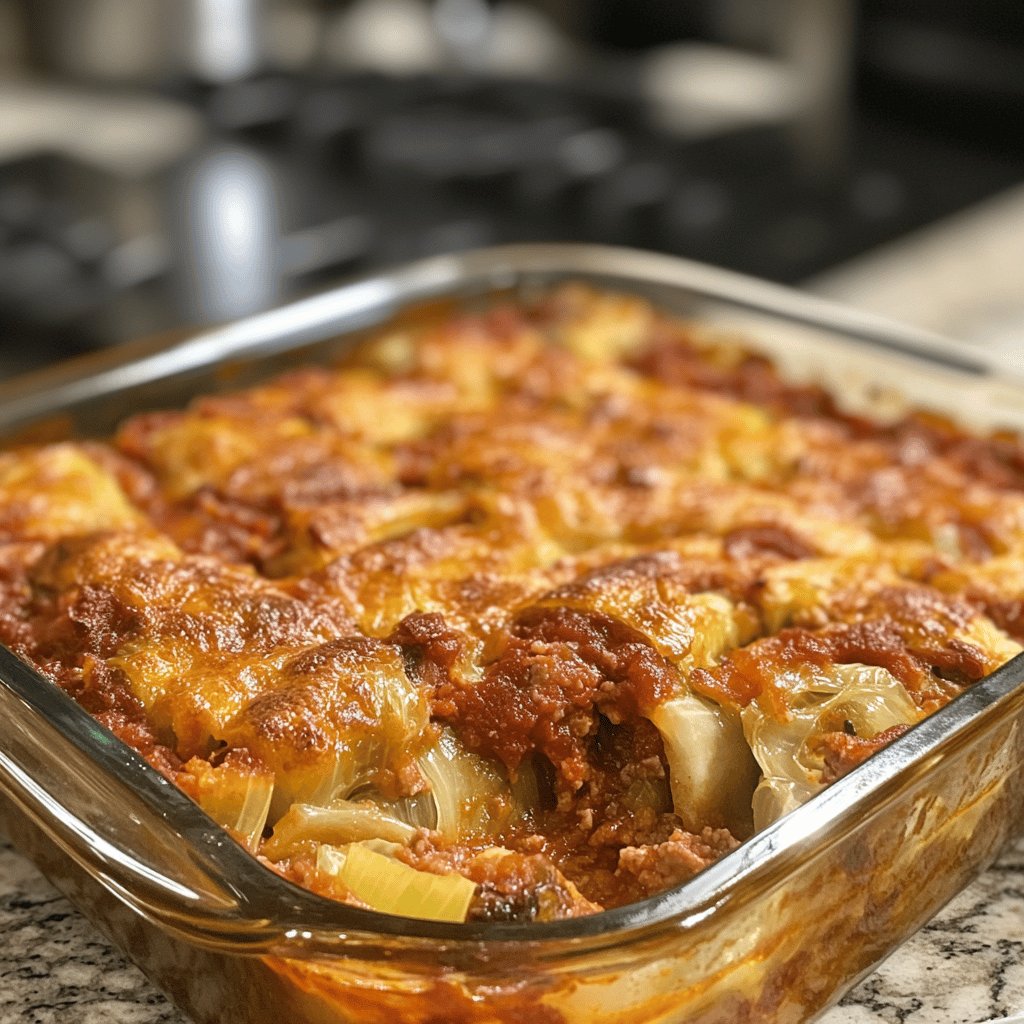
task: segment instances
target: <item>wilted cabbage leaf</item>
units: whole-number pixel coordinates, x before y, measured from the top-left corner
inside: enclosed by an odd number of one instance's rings
[[[366,840],[377,839],[399,844],[406,844],[416,832],[414,826],[392,816],[373,803],[338,800],[325,807],[304,804],[293,804],[285,815],[275,824],[273,835],[263,846],[262,854],[274,861],[292,855],[306,843],[317,843],[338,846]]]
[[[884,668],[859,664],[836,665],[827,672],[812,665],[802,666],[799,674],[789,681],[786,715],[774,715],[760,697],[741,711],[743,731],[764,776],[753,795],[753,824],[758,831],[806,801],[822,788],[823,758],[815,743],[824,733],[852,729],[858,737],[873,737],[896,725],[913,725],[922,715],[903,685]]]
[[[536,802],[535,785],[532,773],[527,765],[522,765],[516,786],[511,785],[504,771],[496,762],[468,751],[451,729],[445,729],[436,745],[418,760],[420,770],[430,785],[429,793],[423,795],[434,808],[434,823],[422,822],[453,839],[470,834],[491,834]]]
[[[747,835],[751,830],[751,796],[757,783],[758,771],[748,746],[738,717],[711,701],[691,692],[662,703],[649,717],[662,736],[668,763],[674,809],[688,831],[698,833],[709,824],[728,827],[734,834]]]
[[[382,912],[428,920],[461,922],[465,920],[477,887],[475,883],[457,873],[437,874],[417,870],[395,859],[387,844],[372,841],[352,843],[344,847],[320,846],[317,852],[317,872],[336,878],[346,890],[367,906]]]
[[[262,692],[226,725],[221,736],[231,746],[247,748],[274,771],[276,783],[271,819],[284,813],[293,802],[326,806],[376,782],[384,770],[398,780],[416,771],[414,762],[431,735],[426,699],[421,689],[407,678],[400,653],[394,647],[363,638],[345,638],[310,648],[276,665],[268,661]]]
[[[255,851],[261,841],[274,789],[274,775],[258,766],[245,762],[228,761],[215,767],[201,758],[193,758],[185,766],[189,783],[183,785],[186,790],[215,822],[232,832],[248,849]]]
[[[386,814],[413,827],[434,830],[453,840],[473,835],[496,835],[501,829],[537,803],[536,780],[529,764],[522,765],[513,784],[502,767],[493,760],[469,751],[451,729],[445,728],[434,745],[416,760],[416,764],[428,787],[422,791],[399,800],[388,800],[376,791],[368,790],[359,794],[369,798]]]

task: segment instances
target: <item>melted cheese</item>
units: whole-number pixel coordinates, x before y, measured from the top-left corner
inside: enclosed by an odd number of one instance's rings
[[[460,832],[460,847],[410,842],[406,857],[432,871],[459,870],[481,884],[479,913],[581,913],[648,893],[651,877],[669,884],[735,844],[729,833],[698,835],[724,825],[740,833],[807,795],[1019,651],[1024,632],[1024,446],[1014,437],[976,438],[925,415],[885,426],[843,416],[820,389],[788,386],[766,361],[669,319],[642,300],[567,285],[528,306],[503,305],[391,332],[360,347],[339,367],[300,370],[239,393],[199,398],[184,410],[134,417],[106,444],[68,442],[0,453],[0,638],[38,665],[257,848],[267,801],[270,827],[296,805],[309,810],[340,800],[378,800],[392,823],[421,812],[428,781],[420,769],[442,730],[469,751],[459,764],[487,764],[488,821],[531,821],[541,838],[509,834],[500,874]],[[293,876],[315,879],[315,839],[290,838]],[[536,910],[541,879],[553,901]],[[388,835],[413,835],[408,821]]]

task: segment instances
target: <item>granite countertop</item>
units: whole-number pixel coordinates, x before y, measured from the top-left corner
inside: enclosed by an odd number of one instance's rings
[[[1024,366],[1024,302],[1019,271],[1024,264],[1024,189],[1019,189],[808,284],[818,293],[997,350],[1006,363]],[[994,1020],[1024,1022],[1024,843],[1022,839],[849,995],[820,1020],[826,1024],[976,1024]],[[188,1024],[187,1020],[23,859],[0,841],[0,1024]]]
[[[1024,843],[1022,839],[844,1000],[821,1019],[822,1024],[977,1024],[992,1020],[1023,1021],[1024,987]],[[140,972],[113,947],[28,863],[5,844],[0,846],[0,1024],[189,1024],[186,1018],[155,989]]]

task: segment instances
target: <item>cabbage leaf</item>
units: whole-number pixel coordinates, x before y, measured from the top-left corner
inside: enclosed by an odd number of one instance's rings
[[[757,784],[758,770],[746,742],[738,716],[703,697],[689,692],[664,702],[649,717],[662,736],[669,768],[670,784],[674,808],[687,830],[698,833],[707,825],[726,826],[736,835],[748,835],[751,830],[751,797]]]
[[[185,770],[191,778],[182,786],[215,822],[229,831],[252,852],[259,846],[267,819],[274,790],[274,777],[272,773],[251,764],[230,761],[214,766],[199,758],[195,758],[186,763]]]
[[[422,919],[451,922],[464,922],[477,887],[475,883],[457,873],[437,874],[417,870],[395,859],[388,845],[371,842],[354,842],[344,847],[320,846],[317,855],[317,872],[336,878],[346,890],[367,906],[381,912]]]
[[[884,668],[859,664],[835,665],[828,673],[809,664],[787,681],[787,713],[782,717],[772,714],[761,697],[755,700],[741,712],[744,734],[764,775],[753,796],[754,828],[762,829],[822,790],[823,758],[814,741],[826,733],[851,727],[859,737],[873,737],[896,725],[912,725],[923,716],[902,684]]]
[[[407,844],[415,832],[414,826],[394,817],[371,802],[358,802],[338,800],[325,807],[305,804],[293,804],[285,815],[276,823],[272,837],[263,845],[262,853],[273,862],[296,853],[304,844],[311,843],[339,846],[355,842],[377,839],[402,845]]]
[[[429,786],[426,790],[400,800],[386,800],[373,788],[360,790],[358,796],[370,799],[385,814],[414,827],[438,831],[451,841],[471,836],[494,836],[510,823],[519,818],[525,810],[537,804],[536,780],[532,768],[527,765],[521,767],[514,782],[510,781],[504,769],[495,761],[469,751],[451,729],[445,728],[434,745],[417,759],[417,767]]]

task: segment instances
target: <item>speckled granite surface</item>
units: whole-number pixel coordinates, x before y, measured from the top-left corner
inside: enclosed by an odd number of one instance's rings
[[[821,1020],[827,1024],[973,1024],[994,1019],[1003,1020],[1024,1012],[1024,843],[1023,839],[849,996]],[[188,1024],[185,1018],[25,861],[8,847],[0,843],[0,1024]]]
[[[185,1018],[40,875],[33,866],[0,841],[0,1023],[14,1024],[184,1024]]]

